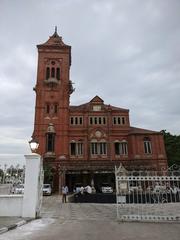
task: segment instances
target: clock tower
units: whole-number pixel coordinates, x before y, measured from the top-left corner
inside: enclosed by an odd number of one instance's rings
[[[65,44],[62,39],[57,33],[57,29],[56,27],[53,35],[49,37],[49,40],[43,44],[37,45],[38,51],[37,83],[34,89],[36,93],[35,118],[34,123],[34,127],[33,138],[38,139],[40,148],[39,146],[38,152],[43,157],[44,163],[50,163],[54,166],[62,159],[66,159],[68,156],[68,138],[69,116],[69,102],[70,94],[73,92],[72,83],[70,80],[71,52],[71,46]]]
[[[115,188],[114,183],[114,165],[118,166],[120,163],[127,169],[159,170],[167,167],[167,161],[162,132],[154,131],[130,126],[129,113],[129,109],[125,109],[120,107],[105,104],[101,98],[96,96],[90,101],[77,106],[74,105],[70,106],[70,95],[74,91],[70,78],[71,56],[71,46],[65,44],[55,28],[54,34],[50,36],[47,42],[37,45],[38,53],[37,81],[34,88],[36,95],[35,113],[33,139],[39,140],[39,148],[37,152],[43,157],[44,169],[48,174],[44,175],[49,179],[45,179],[45,183],[52,183],[54,191],[59,189],[64,185],[68,186],[71,192],[78,182],[85,186],[90,185],[95,187],[95,189],[99,189],[105,181]]]

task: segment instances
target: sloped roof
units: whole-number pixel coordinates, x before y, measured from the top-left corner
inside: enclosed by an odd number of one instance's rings
[[[161,134],[161,133],[157,131],[153,131],[151,130],[145,129],[134,127],[130,127],[130,131],[129,134]]]
[[[104,102],[100,97],[96,95],[91,101],[90,99],[90,102],[83,104],[82,104],[78,106],[70,106],[70,111],[79,111],[88,110],[89,107],[93,104],[102,104],[105,110],[118,111],[124,111],[128,112],[130,110],[126,109],[117,107],[110,105],[104,104]]]
[[[61,47],[70,48],[70,46],[65,44],[62,39],[62,37],[58,35],[57,30],[57,28],[55,28],[55,31],[53,35],[49,37],[48,41],[45,42],[45,43],[37,45],[38,48],[45,47]]]

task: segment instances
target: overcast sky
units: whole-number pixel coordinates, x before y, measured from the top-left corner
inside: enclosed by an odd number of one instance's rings
[[[0,0],[0,119],[0,154],[25,154],[29,152],[28,145],[33,130],[35,95],[32,89],[36,84],[37,61],[37,52],[36,45],[45,42],[54,31],[54,26],[57,25],[59,34],[63,37],[64,42],[72,46],[72,56],[71,79],[75,84],[76,91],[71,96],[71,104],[76,105],[90,101],[97,94],[108,104],[130,109],[130,120],[132,126],[156,130],[165,129],[173,134],[180,134],[180,4],[180,0],[48,0]]]

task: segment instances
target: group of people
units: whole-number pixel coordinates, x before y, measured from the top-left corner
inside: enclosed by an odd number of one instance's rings
[[[92,194],[93,190],[91,186],[89,185],[88,185],[85,187],[81,186],[81,187],[74,189],[74,192],[77,194]],[[63,186],[61,191],[62,193],[62,203],[66,203],[67,201],[67,196],[69,192],[69,190],[67,185],[66,185],[64,186]]]
[[[92,187],[90,185],[86,185],[88,186],[84,187],[84,193],[91,194],[92,194]]]
[[[74,193],[79,194],[92,194],[93,190],[91,186],[89,185],[85,186],[87,187],[80,186],[82,187],[75,187],[74,189]]]

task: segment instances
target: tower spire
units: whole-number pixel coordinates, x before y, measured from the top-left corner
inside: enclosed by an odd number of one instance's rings
[[[56,37],[55,38],[60,36],[58,35],[57,30],[57,26],[55,26],[55,31],[53,35],[52,36],[52,37]]]

